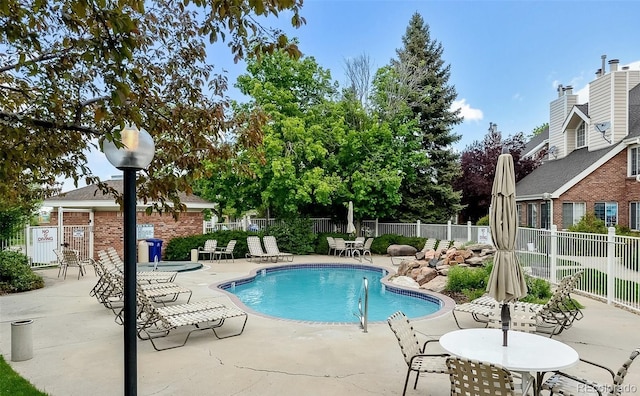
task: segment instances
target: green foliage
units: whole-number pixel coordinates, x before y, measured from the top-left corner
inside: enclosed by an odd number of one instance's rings
[[[588,233],[607,234],[607,228],[604,221],[596,217],[595,213],[591,212],[587,212],[578,223],[569,227],[568,230],[571,232],[581,232]]]
[[[386,234],[378,237],[374,239],[371,249],[372,253],[377,254],[387,254],[387,248],[393,244],[406,245],[414,246],[417,250],[421,250],[425,244],[426,238],[406,237],[401,235],[391,234]]]
[[[0,203],[0,240],[6,240],[15,236],[15,234],[23,228],[28,218],[30,211],[23,208],[14,206],[12,207],[6,207]]]
[[[210,239],[216,239],[218,247],[226,246],[230,240],[235,239],[237,242],[234,249],[234,257],[244,257],[248,251],[246,240],[247,236],[257,234],[253,232],[246,232],[238,230],[227,230],[225,231],[218,231],[202,235],[193,235],[185,237],[179,237],[171,239],[167,244],[165,251],[165,259],[169,261],[183,261],[190,260],[190,255],[191,249],[197,249],[203,247],[206,241]]]
[[[23,396],[47,396],[48,394],[40,391],[37,389],[29,382],[23,378],[11,368],[11,366],[7,363],[2,355],[0,355],[0,395]]]
[[[291,219],[282,224],[273,225],[266,228],[263,233],[265,235],[271,235],[275,237],[280,251],[292,253],[298,255],[312,254],[315,250],[317,236],[313,231],[313,222],[308,219]]]
[[[478,220],[476,223],[476,225],[481,226],[488,226],[489,224],[489,215],[487,215],[478,219]]]
[[[10,251],[0,251],[0,294],[28,291],[44,287],[44,282],[41,276],[33,272],[29,265],[28,257],[21,253]]]
[[[532,131],[532,136],[536,136],[540,134],[546,129],[548,129],[549,125],[548,123],[543,123],[542,125],[535,127]]]
[[[121,200],[121,193],[101,182],[87,165],[89,149],[97,151],[105,138],[110,141],[122,138],[119,131],[128,123],[143,127],[153,136],[156,149],[154,158],[147,172],[139,175],[138,197],[158,209],[170,212],[184,210],[177,191],[191,192],[193,181],[203,174],[202,160],[216,161],[231,158],[236,153],[259,145],[261,141],[260,129],[266,120],[261,112],[234,114],[228,111],[227,76],[212,64],[211,46],[222,43],[229,47],[230,55],[236,62],[248,55],[256,57],[279,50],[294,58],[301,55],[296,43],[289,40],[280,26],[273,29],[266,24],[283,14],[287,23],[296,29],[306,22],[300,14],[303,0],[226,0],[222,2],[149,0],[89,1],[61,0],[53,2],[7,0],[0,7],[2,55],[2,77],[0,103],[3,124],[0,148],[4,158],[0,162],[0,196],[13,203],[27,196],[45,198],[58,192],[56,178],[63,177],[98,185]],[[32,186],[39,186],[35,195]]]
[[[473,290],[482,290],[482,294],[486,292],[489,276],[491,271],[492,265],[486,265],[488,266],[476,267],[472,267],[454,266],[450,268],[447,277],[447,281],[446,290],[454,292],[460,292],[467,293]]]
[[[520,299],[520,301],[532,303],[543,304],[548,301],[552,294],[551,287],[550,283],[543,279],[525,276],[526,281],[528,290],[528,294],[524,297]]]
[[[453,127],[462,122],[459,110],[451,110],[457,95],[454,85],[449,84],[450,66],[445,64],[442,57],[444,49],[441,43],[431,37],[429,26],[419,13],[413,13],[402,39],[403,47],[397,50],[397,59],[393,59],[390,65],[378,73],[374,82],[373,100],[382,119],[394,126],[402,125],[411,120],[411,129],[400,137],[408,146],[407,157],[414,165],[400,168],[405,174],[401,188],[402,202],[398,209],[400,221],[419,219],[426,222],[444,222],[460,210],[461,192],[454,190],[454,182],[461,172],[457,154],[450,147],[460,140],[460,136],[452,132]]]

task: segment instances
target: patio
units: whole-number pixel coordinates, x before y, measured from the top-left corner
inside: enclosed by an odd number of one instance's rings
[[[242,336],[219,340],[208,332],[196,332],[184,347],[157,353],[148,341],[138,341],[138,395],[329,395],[396,395],[401,393],[406,367],[394,336],[386,323],[370,323],[366,334],[357,326],[329,326],[270,319],[251,313]],[[57,268],[38,270],[46,279],[46,288],[36,291],[0,297],[0,352],[16,371],[49,395],[115,395],[123,393],[123,327],[114,323],[114,315],[87,294],[97,280],[92,272],[78,280],[73,277],[57,279]],[[616,371],[637,345],[637,330],[640,326],[640,316],[581,296],[576,296],[585,306],[585,318],[555,338],[575,348],[581,357],[598,362]],[[235,262],[206,263],[202,270],[179,273],[176,282],[194,291],[193,301],[214,296],[224,303],[231,303],[227,295],[209,288],[211,284],[248,274],[251,269],[265,265],[236,258]],[[10,362],[10,322],[33,318],[33,359],[21,362]],[[450,312],[436,318],[412,321],[416,329],[427,337],[437,337],[457,328]],[[449,380],[447,375],[427,375],[420,380],[417,390],[409,389],[407,395],[449,395]],[[349,258],[338,259],[328,256],[296,256],[293,262],[358,262]],[[625,381],[629,393],[637,393],[640,382],[640,367],[632,367]],[[590,378],[611,382],[602,372],[584,366],[579,366],[569,371]],[[373,256],[374,263],[395,270],[388,257]],[[465,324],[474,326],[470,316]]]

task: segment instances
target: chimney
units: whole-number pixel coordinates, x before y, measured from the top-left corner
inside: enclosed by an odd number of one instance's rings
[[[608,62],[608,63],[610,67],[610,72],[614,72],[618,70],[619,59],[613,59],[609,61]]]
[[[562,97],[564,94],[564,92],[562,84],[559,84],[557,88],[558,96],[558,97]]]
[[[601,69],[600,68],[601,74],[599,75],[604,75],[606,72],[605,65],[606,55],[602,55],[601,58],[602,62]]]
[[[629,66],[624,66],[623,65],[622,70],[627,71],[625,70],[629,70]]]
[[[602,74],[602,69],[599,69],[595,72],[596,76],[596,77],[600,77]]]
[[[570,85],[564,88],[565,94],[566,95],[572,95],[572,90],[574,88]]]

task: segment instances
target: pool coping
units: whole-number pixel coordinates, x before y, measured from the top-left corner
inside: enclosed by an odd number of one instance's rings
[[[455,308],[455,301],[451,298],[445,295],[433,291],[394,284],[388,280],[397,274],[395,270],[388,267],[372,264],[354,263],[356,264],[335,262],[337,263],[287,263],[268,265],[251,269],[247,276],[241,276],[214,283],[208,288],[221,292],[230,298],[232,302],[247,312],[261,317],[281,321],[315,325],[348,326],[359,325],[359,322],[327,322],[298,320],[271,316],[247,307],[236,295],[221,287],[241,281],[248,282],[252,280],[264,270],[272,270],[307,267],[339,267],[376,269],[388,272],[381,280],[386,289],[394,293],[403,294],[414,294],[421,295],[429,300],[438,300],[440,303],[440,309],[431,314],[410,319],[413,321],[435,319],[450,313]],[[368,324],[377,324],[386,323],[386,321],[369,321]]]

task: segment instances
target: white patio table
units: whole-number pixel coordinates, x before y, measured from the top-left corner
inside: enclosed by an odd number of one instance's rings
[[[525,332],[513,331],[508,331],[508,346],[503,346],[503,333],[501,329],[494,329],[480,328],[478,329],[466,329],[449,332],[440,337],[440,344],[449,353],[461,357],[500,365],[512,371],[521,373],[523,381],[522,386],[523,390],[527,389],[534,378],[530,373],[535,373],[534,392],[539,395],[542,377],[546,372],[568,368],[578,363],[579,359],[578,353],[570,346],[551,338]]]

